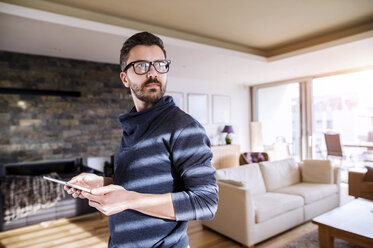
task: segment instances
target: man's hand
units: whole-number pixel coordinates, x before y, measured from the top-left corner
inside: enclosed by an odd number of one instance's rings
[[[82,173],[77,176],[73,177],[69,182],[69,183],[91,189],[102,187],[107,184],[111,183],[112,181],[111,179],[100,176],[90,173]],[[80,190],[66,186],[65,185],[64,189],[75,198],[80,197],[78,198],[84,199],[85,197],[81,194],[81,190]]]
[[[120,186],[111,184],[107,186],[93,189],[90,193],[86,192],[82,192],[82,194],[85,198],[89,199],[89,205],[95,208],[107,216],[112,215],[130,208],[130,204],[137,200],[136,196],[138,195],[135,192],[129,191]]]
[[[104,214],[109,216],[123,211],[129,209],[135,210],[148,215],[160,218],[175,220],[176,219],[173,205],[171,195],[170,193],[162,194],[144,194],[133,191],[129,191],[118,185],[109,185],[103,187],[92,189],[91,193],[85,192],[80,193],[86,198],[89,199],[89,205],[95,208]]]

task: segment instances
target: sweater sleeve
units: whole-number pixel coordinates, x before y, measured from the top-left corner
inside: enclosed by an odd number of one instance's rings
[[[218,189],[215,177],[215,169],[211,164],[212,153],[210,147],[210,142],[203,127],[198,123],[193,123],[181,131],[176,139],[172,149],[172,159],[183,184],[183,191],[172,193],[172,199],[175,211],[176,220],[180,221],[195,220],[208,220],[213,218],[217,210],[218,198]]]

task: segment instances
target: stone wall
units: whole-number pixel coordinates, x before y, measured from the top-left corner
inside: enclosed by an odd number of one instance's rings
[[[123,87],[119,77],[120,67],[116,65],[32,55],[23,54],[0,51],[0,88],[35,89],[40,90],[80,92],[81,97],[67,96],[57,96],[18,94],[6,94],[0,92],[0,163],[64,159],[93,156],[109,156],[115,154],[119,145],[121,134],[121,128],[117,120],[118,116],[129,111],[133,105],[129,90]]]

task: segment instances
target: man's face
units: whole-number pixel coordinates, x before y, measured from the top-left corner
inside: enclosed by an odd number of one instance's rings
[[[133,97],[147,104],[155,104],[162,98],[165,93],[167,80],[167,73],[162,74],[158,73],[151,64],[149,72],[148,72],[143,75],[139,75],[135,73],[132,65],[126,72],[122,72],[120,76],[125,87],[129,87],[131,91]],[[128,59],[127,64],[135,61],[142,60],[148,61],[150,62],[165,59],[162,49],[156,45],[149,46],[141,45],[137,45],[130,50]]]

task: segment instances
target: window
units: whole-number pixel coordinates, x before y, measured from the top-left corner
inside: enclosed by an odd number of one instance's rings
[[[324,132],[332,132],[340,134],[344,155],[356,164],[357,160],[373,162],[373,113],[373,70],[358,72],[304,79],[298,82],[288,82],[259,85],[252,87],[253,113],[253,120],[262,123],[262,137],[265,151],[270,151],[276,141],[284,141],[290,147],[290,155],[297,160],[310,159],[323,159],[327,158],[324,136]]]
[[[373,70],[367,71],[317,78],[312,81],[313,94],[313,158],[326,158],[326,152],[325,142],[323,134],[327,132],[339,133],[344,152],[347,157],[355,162],[364,158],[363,154],[368,148],[352,146],[366,142],[373,142],[373,139],[369,136],[373,131]]]

